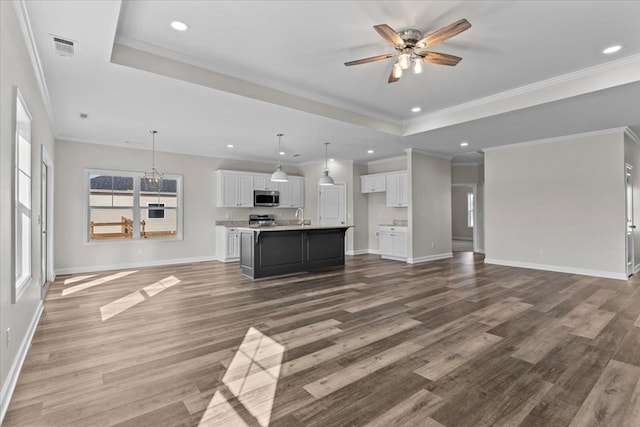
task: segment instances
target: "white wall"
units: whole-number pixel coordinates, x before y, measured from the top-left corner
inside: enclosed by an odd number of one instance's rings
[[[249,213],[274,213],[283,219],[294,219],[295,209],[255,208],[216,208],[216,191],[215,170],[222,169],[270,173],[276,167],[272,164],[157,152],[155,165],[164,173],[183,175],[183,240],[167,241],[142,240],[136,241],[106,241],[87,243],[85,235],[86,223],[85,169],[97,169],[129,171],[145,171],[150,165],[151,151],[119,147],[64,141],[58,141],[56,145],[56,177],[55,230],[58,237],[55,247],[55,265],[58,272],[85,271],[176,262],[215,259],[215,220],[232,219],[248,220]],[[299,168],[286,166],[284,170],[293,175],[303,175]],[[306,193],[306,200],[313,199],[314,195]]]
[[[419,262],[448,257],[452,256],[451,199],[451,164],[450,160],[430,156],[411,149],[408,154],[409,192],[410,205],[409,210],[409,256],[408,262]]]
[[[597,133],[580,135],[538,144],[520,144],[487,151],[485,157],[485,204],[486,262],[620,278],[625,278],[624,166],[623,133],[619,130],[612,133]]]
[[[0,1],[0,123],[0,196],[0,305],[0,330],[1,334],[0,361],[1,395],[0,421],[4,415],[21,365],[37,320],[41,311],[40,266],[40,231],[37,219],[40,214],[40,200],[41,196],[40,181],[41,148],[43,145],[53,157],[54,151],[54,140],[48,118],[24,39],[21,32],[13,4],[7,1]],[[19,88],[32,117],[32,282],[16,303],[12,303],[11,291],[12,285],[13,246],[11,238],[13,226],[13,202],[12,189],[13,177],[14,141],[15,87]],[[11,331],[11,338],[7,345],[6,332],[9,327]]]

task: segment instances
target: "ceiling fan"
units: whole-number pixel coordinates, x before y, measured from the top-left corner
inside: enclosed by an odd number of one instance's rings
[[[422,73],[422,62],[426,62],[443,65],[455,66],[463,59],[457,56],[425,50],[470,28],[471,24],[464,18],[454,23],[433,32],[423,37],[420,31],[413,29],[408,29],[397,32],[386,24],[376,25],[373,28],[396,49],[397,53],[387,54],[346,62],[344,66],[349,66],[363,64],[391,58],[397,55],[397,60],[394,64],[387,83],[394,83],[400,79],[403,71],[409,69],[413,64],[415,74]]]

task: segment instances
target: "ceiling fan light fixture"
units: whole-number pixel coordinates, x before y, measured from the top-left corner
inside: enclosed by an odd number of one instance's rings
[[[401,78],[402,76],[403,71],[400,64],[397,62],[396,62],[393,67],[393,77],[397,79]]]
[[[284,171],[282,167],[282,163],[280,159],[278,165],[276,169],[272,175],[270,180],[273,182],[288,182],[288,175]],[[280,153],[282,152],[281,145],[281,137],[285,135],[281,133],[276,135],[278,138],[278,152]]]
[[[402,70],[407,70],[410,66],[410,62],[411,57],[410,53],[408,53],[406,49],[398,57],[398,63]]]
[[[423,72],[422,61],[423,60],[416,58],[418,59],[415,59],[414,67],[413,72],[414,70],[414,74],[420,74]]]

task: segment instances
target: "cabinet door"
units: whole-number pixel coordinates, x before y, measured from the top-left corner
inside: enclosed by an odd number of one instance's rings
[[[237,206],[242,207],[253,207],[253,175],[237,175]]]
[[[380,255],[393,255],[393,237],[392,233],[384,232],[380,232],[379,235]]]
[[[289,177],[290,193],[289,206],[292,207],[299,208],[297,207],[304,208],[304,179],[296,177]]]
[[[254,175],[254,190],[260,190],[273,191],[278,190],[278,182],[271,182],[271,175]]]
[[[392,241],[392,252],[394,256],[401,257],[407,257],[408,252],[407,247],[407,233],[394,233]]]
[[[278,183],[278,189],[280,196],[279,207],[290,207],[291,202],[291,177],[288,182],[282,182]]]
[[[237,175],[222,174],[220,177],[222,183],[220,187],[221,188],[222,196],[221,198],[223,207],[236,207],[238,203],[237,192]]]
[[[226,237],[226,258],[239,258],[239,240],[238,233],[237,229],[228,229]]]
[[[407,176],[406,172],[399,174],[391,174],[386,177],[386,184],[387,188],[386,195],[386,204],[390,207],[404,207],[408,206]]]
[[[365,175],[361,177],[361,193],[385,192],[386,188],[386,179],[385,175]]]

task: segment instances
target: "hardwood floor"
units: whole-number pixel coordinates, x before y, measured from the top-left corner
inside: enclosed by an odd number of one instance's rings
[[[59,277],[50,287],[43,313],[3,425],[146,426],[540,426],[640,426],[640,278],[633,277],[627,282],[482,264],[481,256],[459,252],[453,259],[410,265],[370,255],[348,257],[345,268],[252,281],[239,275],[239,265],[213,262]]]

